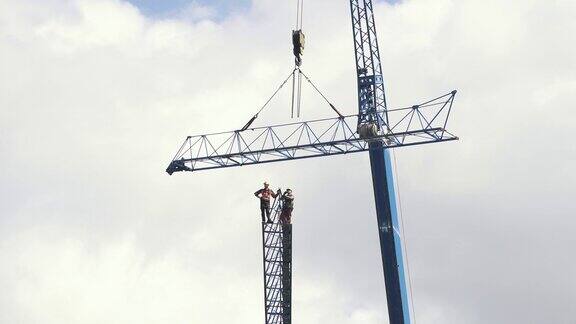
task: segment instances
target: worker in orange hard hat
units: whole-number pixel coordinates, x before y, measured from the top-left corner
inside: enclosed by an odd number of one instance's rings
[[[271,197],[276,198],[278,194],[271,190],[268,183],[264,181],[264,188],[260,189],[253,194],[260,199],[260,205],[262,220],[262,222],[272,223],[272,220],[270,218],[270,201]]]
[[[291,222],[292,213],[294,206],[294,197],[291,189],[286,189],[282,196],[281,195],[282,204],[282,208],[280,218],[280,223],[285,224],[290,224]]]

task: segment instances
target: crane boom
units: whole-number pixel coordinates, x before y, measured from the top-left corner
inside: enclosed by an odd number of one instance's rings
[[[453,91],[437,98],[409,107],[387,110],[388,115],[396,121],[388,129],[392,131],[385,134],[376,134],[369,138],[365,138],[356,133],[355,124],[364,115],[352,115],[270,126],[251,128],[236,131],[190,136],[186,138],[165,171],[170,174],[183,171],[195,171],[283,161],[361,152],[369,150],[368,142],[383,139],[385,146],[391,148],[456,140],[458,138],[446,130],[446,124],[457,92]]]

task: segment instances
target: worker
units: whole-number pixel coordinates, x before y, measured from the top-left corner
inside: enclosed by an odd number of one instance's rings
[[[276,193],[269,188],[269,184],[266,182],[264,182],[264,188],[260,189],[253,194],[260,199],[260,206],[261,212],[262,222],[272,223],[272,220],[270,218],[270,201],[271,197],[276,199],[278,192]]]
[[[286,189],[284,193],[281,197],[282,203],[282,208],[280,218],[280,223],[285,224],[290,224],[291,222],[292,213],[294,206],[294,197],[291,189]]]

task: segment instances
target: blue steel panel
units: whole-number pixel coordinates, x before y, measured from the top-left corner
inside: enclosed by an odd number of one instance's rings
[[[389,193],[390,208],[394,238],[396,256],[397,260],[399,279],[403,308],[404,319],[405,323],[410,323],[410,315],[409,292],[407,288],[407,280],[405,272],[404,250],[400,224],[397,205],[397,195],[395,191],[395,179],[393,167],[394,167],[389,150],[384,148],[383,151],[385,162],[387,186]]]
[[[400,228],[396,200],[393,169],[389,153],[381,141],[370,142],[370,157],[378,226],[381,249],[381,255],[383,264],[388,308],[389,318],[391,324],[407,324],[411,323],[408,294],[404,265],[402,241],[400,234]]]

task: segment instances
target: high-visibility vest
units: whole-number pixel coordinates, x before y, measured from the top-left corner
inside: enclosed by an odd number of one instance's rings
[[[268,189],[261,189],[257,192],[262,196],[260,198],[263,200],[270,200],[271,196],[273,192],[272,190]]]

